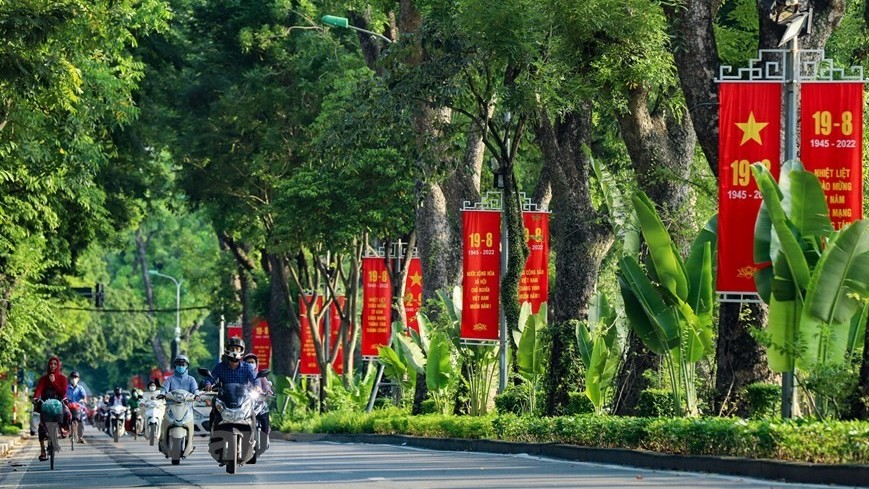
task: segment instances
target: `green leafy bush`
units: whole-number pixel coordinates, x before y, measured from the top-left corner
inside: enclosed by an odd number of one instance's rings
[[[437,403],[434,399],[427,399],[421,402],[420,409],[420,414],[434,414],[438,413],[439,409]]]
[[[814,421],[810,420],[785,421],[747,420],[736,418],[651,418],[589,415],[553,417],[520,416],[510,413],[497,416],[459,416],[437,415],[411,416],[398,408],[364,414],[331,413],[313,418],[307,423],[286,423],[283,430],[325,433],[358,433],[401,434],[414,436],[483,439],[541,443],[565,443],[590,447],[639,449],[686,455],[733,456],[833,464],[869,464],[869,422]]]
[[[663,389],[650,388],[641,392],[636,409],[636,415],[643,417],[655,417],[674,416],[675,412],[672,395],[670,391]]]
[[[527,412],[530,404],[531,385],[525,381],[518,384],[510,384],[502,393],[495,396],[494,401],[498,414],[505,414],[509,413],[521,415]]]
[[[763,383],[758,382],[750,384],[745,387],[745,396],[747,403],[748,415],[753,418],[765,418],[770,419],[777,418],[780,412],[781,400],[781,388],[779,385]]]
[[[3,425],[11,425],[13,422],[13,414],[15,406],[15,398],[12,389],[13,383],[11,380],[0,382],[0,422]]]
[[[565,415],[577,415],[595,413],[595,406],[584,392],[571,392],[568,394],[569,400],[567,405],[565,408]]]
[[[22,429],[18,426],[14,425],[4,425],[1,430],[3,435],[16,435],[20,434],[21,430]]]

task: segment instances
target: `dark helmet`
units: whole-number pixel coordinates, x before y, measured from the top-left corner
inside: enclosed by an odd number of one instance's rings
[[[256,354],[252,353],[248,353],[246,354],[245,354],[242,360],[246,362],[248,362],[252,359],[255,363],[258,363],[258,358]]]
[[[173,367],[175,365],[182,364],[189,365],[189,360],[185,355],[181,354],[179,354],[175,359],[173,363]]]
[[[238,337],[231,337],[225,348],[224,354],[227,358],[237,360],[241,360],[243,353],[245,349],[245,344],[242,338]],[[239,350],[235,350],[235,348],[239,348]]]
[[[116,386],[113,391],[116,396],[121,394],[121,388]]]
[[[69,378],[80,378],[80,375],[78,371],[72,371],[70,374]]]

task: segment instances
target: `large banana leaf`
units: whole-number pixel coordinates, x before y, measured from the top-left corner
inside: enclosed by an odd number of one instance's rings
[[[417,323],[418,331],[409,328],[409,332],[414,341],[419,345],[424,352],[428,352],[430,342],[429,337],[430,323],[428,318],[421,312],[417,316]]]
[[[397,343],[409,365],[417,372],[421,373],[425,373],[426,361],[425,355],[419,346],[409,337],[402,333],[393,334],[394,345]]]
[[[617,316],[617,312],[615,310],[610,304],[605,294],[601,292],[596,292],[592,298],[589,309],[588,316],[588,322],[592,329],[596,329],[601,324],[608,326],[614,322]]]
[[[781,244],[781,249],[787,260],[794,280],[798,287],[803,291],[808,286],[810,275],[809,265],[804,255],[796,236],[794,236],[793,225],[788,219],[783,208],[779,190],[769,171],[760,163],[752,164],[752,170],[772,222],[776,237]]]
[[[378,353],[379,359],[384,368],[384,374],[389,378],[397,382],[402,382],[404,376],[407,371],[407,367],[402,360],[397,352],[393,348],[386,346],[378,346]]]
[[[650,350],[663,356],[679,345],[680,326],[679,321],[674,310],[665,304],[657,290],[642,271],[632,257],[622,257],[619,262],[620,272],[618,276],[627,315],[634,330]]]
[[[520,339],[525,329],[527,328],[528,320],[531,315],[531,304],[528,302],[523,302],[521,306],[518,321],[517,328],[511,331],[514,340],[514,344],[518,348],[520,343]]]
[[[577,321],[575,328],[579,351],[582,363],[583,363],[587,370],[590,364],[593,351],[594,343],[593,339],[586,322]]]
[[[431,391],[438,392],[442,391],[447,388],[454,374],[450,350],[450,341],[442,334],[435,334],[430,344],[430,348],[426,363],[426,385]]]
[[[696,243],[692,246],[691,255],[689,259],[687,268],[690,282],[690,291],[687,303],[702,324],[708,324],[711,328],[714,297],[712,261],[712,241],[704,241],[700,246]]]
[[[666,289],[675,297],[686,300],[688,296],[688,283],[683,262],[662,222],[659,217],[652,202],[642,191],[632,198],[641,227],[641,231],[649,249],[649,256],[657,278]]]
[[[639,224],[635,210],[624,202],[622,194],[613,175],[596,159],[592,157],[591,150],[583,144],[583,151],[591,162],[592,167],[598,182],[612,220],[615,233],[622,241],[622,253],[633,256],[638,255],[640,246]]]
[[[771,241],[774,234],[772,223],[767,210],[765,204],[761,203],[757,218],[755,225],[753,255],[755,264],[760,268],[754,273],[754,279],[757,291],[760,297],[765,303],[770,304],[771,283],[773,278],[773,271],[771,265],[773,259],[771,253]]]
[[[609,351],[602,337],[599,336],[594,340],[591,359],[588,365],[585,377],[586,381],[586,395],[590,399],[596,410],[600,410],[603,400],[602,392],[604,384],[603,374],[606,368]]]
[[[533,382],[536,377],[542,373],[543,363],[538,341],[538,333],[545,324],[539,314],[528,315],[523,328],[518,337],[517,359],[517,367],[520,375],[527,380]],[[526,303],[529,311],[530,313],[530,304]],[[545,308],[540,311],[545,315]]]
[[[804,239],[826,237],[833,233],[833,227],[829,217],[829,211],[824,193],[818,178],[812,172],[802,171],[792,171],[790,175],[790,189],[785,195],[784,203],[789,203],[790,210],[784,206],[789,218],[799,234]]]
[[[808,288],[800,322],[800,337],[806,342],[807,350],[800,360],[800,366],[807,368],[818,362],[844,362],[847,350],[852,318],[864,308],[863,299],[869,295],[869,221],[858,221],[840,230],[828,244],[815,269]]]
[[[848,345],[848,351],[852,352],[856,351],[860,346],[864,344],[864,337],[866,330],[867,319],[869,319],[869,302],[867,302],[862,309],[860,313],[855,315],[852,319],[851,326],[849,330]]]

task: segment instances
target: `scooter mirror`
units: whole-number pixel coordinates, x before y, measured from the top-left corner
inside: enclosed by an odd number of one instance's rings
[[[206,368],[200,367],[196,369],[199,374],[208,378],[212,378],[211,372]]]
[[[264,369],[262,370],[261,370],[257,373],[256,378],[259,379],[265,377],[267,377],[270,373],[270,369]]]

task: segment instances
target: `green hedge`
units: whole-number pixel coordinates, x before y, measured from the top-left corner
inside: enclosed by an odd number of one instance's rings
[[[367,414],[351,413],[330,413],[301,422],[285,424],[281,429],[286,432],[402,434],[414,436],[481,439],[546,443],[564,443],[590,447],[643,449],[666,453],[692,455],[733,456],[835,464],[849,463],[869,464],[869,422],[860,422],[795,420],[791,421],[746,420],[735,418],[650,418],[583,415],[545,418],[508,414],[482,417],[435,415],[412,416],[397,408]]]

